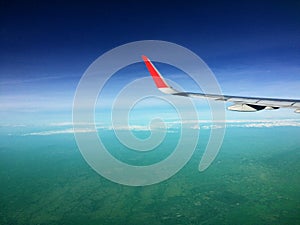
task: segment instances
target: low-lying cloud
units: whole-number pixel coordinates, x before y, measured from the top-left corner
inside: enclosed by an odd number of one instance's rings
[[[213,122],[208,120],[198,121],[174,121],[166,122],[165,126],[161,124],[154,125],[148,126],[150,125],[118,125],[120,126],[102,125],[96,124],[96,130],[108,130],[131,131],[146,131],[155,130],[159,131],[165,128],[167,132],[173,132],[179,129],[183,124],[191,129],[201,129],[205,130],[218,129],[225,127],[229,129],[232,128],[262,128],[285,127],[300,127],[300,120],[292,120],[237,120],[219,121],[215,121],[215,123],[211,123]],[[59,128],[58,124],[55,124],[56,129],[49,130],[45,131],[46,130],[35,132],[30,132],[22,134],[22,136],[38,136],[57,135],[64,134],[85,133],[95,132],[95,129],[89,128],[84,128],[85,124],[82,124],[82,128],[74,130],[72,127],[64,129],[57,129]],[[65,122],[60,124],[64,127],[67,126],[72,126],[73,123]],[[87,127],[91,127],[91,125],[87,123]],[[53,129],[53,123],[52,126]]]

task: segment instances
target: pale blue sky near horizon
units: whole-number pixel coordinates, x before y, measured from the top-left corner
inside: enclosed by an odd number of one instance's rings
[[[0,107],[1,125],[8,124],[14,125],[23,124],[44,124],[68,122],[72,121],[72,104],[77,85],[81,77],[90,64],[103,53],[122,44],[139,40],[161,40],[173,42],[188,48],[202,58],[214,73],[224,94],[234,95],[300,99],[300,46],[299,13],[300,5],[298,1],[276,2],[260,1],[227,3],[220,1],[212,2],[184,3],[175,1],[172,5],[164,3],[146,5],[140,2],[84,3],[51,3],[10,1],[2,4],[1,10],[0,53]],[[130,70],[126,70],[111,80],[102,98],[108,103],[113,101],[113,96],[129,82],[139,78],[149,76],[144,65],[140,64]],[[274,111],[266,111],[255,113],[226,112],[228,119],[275,119],[299,119],[299,114],[294,113],[292,109],[282,109]],[[186,76],[167,67],[160,66],[165,77],[179,84],[187,91],[200,91]],[[208,119],[210,113],[205,101],[196,99],[194,101],[200,113],[200,119]],[[147,111],[147,106],[144,110],[139,108],[141,120]],[[168,107],[156,109],[165,111]],[[151,12],[155,9],[157,17]],[[164,95],[156,91],[155,95]]]

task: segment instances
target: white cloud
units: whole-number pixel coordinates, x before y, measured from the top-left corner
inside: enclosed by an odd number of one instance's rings
[[[34,132],[23,134],[21,135],[24,136],[46,136],[50,135],[65,134],[73,134],[74,132],[74,131],[71,127],[70,129],[58,130],[44,131],[38,132]],[[95,131],[92,129],[78,129],[77,128],[76,133],[90,133]]]
[[[214,129],[227,128],[261,128],[284,127],[300,127],[300,119],[287,119],[283,120],[238,120],[216,121],[213,124],[211,120],[199,120],[181,121],[177,120],[164,122],[164,124],[158,123],[151,124],[151,126],[147,125],[120,125],[114,126],[110,125],[96,124],[96,129],[99,130],[137,131],[142,131],[161,130],[165,128],[167,132],[173,132],[184,124],[186,128],[187,127],[191,129],[202,129],[207,130]],[[22,134],[22,136],[45,136],[50,135],[69,134],[73,134],[74,132],[73,126],[72,122],[63,122],[59,123],[51,123],[49,127],[64,127],[66,126],[71,128],[52,130],[35,132],[31,132]],[[77,133],[85,133],[94,132],[94,128],[91,128],[91,124],[80,124],[81,128],[76,130]]]
[[[254,122],[243,123],[239,124],[240,123],[230,124],[226,126],[229,127],[244,127],[249,128],[253,127],[258,128],[262,128],[279,127],[300,127],[300,122],[298,121],[285,120],[287,121],[282,120],[284,121],[274,121],[256,122],[252,123]]]
[[[223,121],[219,120],[215,121],[207,120],[202,120],[194,121],[196,120],[184,121],[173,121],[169,123],[174,127],[178,126],[181,124],[190,125],[190,128],[195,129],[218,129],[222,128],[226,125],[226,128],[235,127],[243,127],[248,128],[255,127],[259,128],[282,127],[300,127],[300,119],[287,119],[283,120],[225,120]]]

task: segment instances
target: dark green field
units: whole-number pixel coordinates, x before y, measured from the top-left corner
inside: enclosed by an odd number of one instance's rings
[[[2,135],[0,149],[0,224],[27,224],[85,224],[118,224],[122,225],[149,224],[250,224],[300,224],[300,127],[282,127],[278,128],[228,128],[223,145],[217,158],[209,169],[201,173],[198,170],[198,164],[204,149],[208,131],[203,131],[198,147],[190,162],[178,173],[168,180],[159,184],[142,187],[134,187],[124,186],[110,182],[93,171],[84,160],[77,148],[73,135],[67,134],[44,136],[38,136]]]

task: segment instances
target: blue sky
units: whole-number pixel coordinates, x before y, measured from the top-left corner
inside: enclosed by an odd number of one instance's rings
[[[200,56],[213,71],[220,84],[224,94],[260,96],[287,98],[300,98],[300,3],[296,1],[275,2],[271,1],[221,1],[189,2],[175,1],[171,3],[132,1],[126,2],[110,1],[106,3],[68,2],[9,1],[1,3],[0,12],[1,29],[0,34],[0,108],[1,124],[37,124],[71,121],[72,103],[77,84],[84,72],[95,59],[105,52],[119,45],[138,40],[163,40],[173,42],[188,48]],[[291,110],[281,110],[281,112],[261,112],[256,114],[228,112],[228,119],[255,119],[300,118]],[[109,102],[112,95],[128,82],[140,77],[147,76],[147,72],[142,65],[136,67],[136,72],[125,72],[121,76],[129,79],[113,79],[110,83],[111,88],[104,93],[104,100]],[[180,84],[187,90],[196,90],[184,74],[176,73],[169,74],[172,70],[162,66],[168,79]],[[199,110],[208,111],[201,101],[195,103]],[[144,115],[143,107],[139,109]]]

